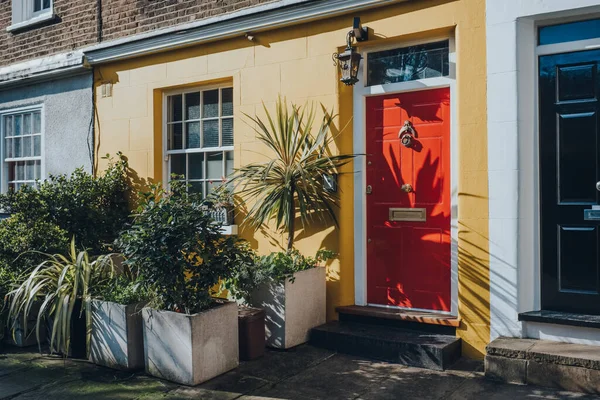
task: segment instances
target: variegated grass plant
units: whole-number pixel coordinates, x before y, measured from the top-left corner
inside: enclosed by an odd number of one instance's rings
[[[101,293],[113,278],[116,272],[112,254],[93,258],[85,251],[76,251],[75,241],[73,238],[67,255],[57,254],[51,255],[47,254],[47,259],[33,269],[24,279],[21,285],[8,294],[9,311],[8,316],[8,323],[13,332],[18,323],[25,324],[22,328],[27,333],[27,319],[35,302],[42,301],[36,320],[36,333],[41,353],[40,330],[45,328],[44,317],[48,317],[51,322],[51,332],[49,345],[51,353],[61,353],[65,356],[69,354],[71,342],[71,328],[72,320],[77,301],[81,301],[80,315],[74,317],[81,318],[85,310],[86,324],[86,348],[89,354],[89,345],[91,334],[91,301],[97,293]]]
[[[329,151],[335,137],[330,134],[335,116],[321,104],[323,115],[320,123],[316,124],[316,111],[314,105],[298,106],[291,103],[291,110],[284,98],[277,101],[275,116],[271,115],[265,106],[266,119],[245,115],[255,124],[256,138],[267,147],[270,160],[262,163],[253,163],[237,169],[232,179],[238,194],[245,200],[252,200],[253,204],[248,212],[249,220],[256,229],[271,220],[275,221],[278,229],[288,233],[287,248],[288,254],[293,249],[296,226],[296,218],[299,217],[303,226],[314,221],[332,221],[337,225],[335,210],[337,203],[337,193],[325,190],[324,178],[338,173],[341,167],[351,161],[357,155],[334,155]]]

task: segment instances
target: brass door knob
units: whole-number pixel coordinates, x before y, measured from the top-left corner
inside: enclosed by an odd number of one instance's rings
[[[408,184],[404,184],[401,186],[401,190],[405,192],[405,193],[409,193],[413,192],[413,188],[412,185]]]

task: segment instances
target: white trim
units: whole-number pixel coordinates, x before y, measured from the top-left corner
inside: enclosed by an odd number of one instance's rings
[[[33,17],[23,21],[16,23],[14,23],[7,27],[6,30],[8,32],[13,32],[41,24],[45,22],[50,21],[56,18],[56,15],[50,10],[46,11],[35,13]]]
[[[362,78],[354,87],[353,96],[353,152],[357,154],[365,154],[366,150],[365,136],[366,122],[366,97],[377,95],[447,87],[450,87],[450,96],[451,124],[450,131],[451,165],[450,183],[451,203],[451,308],[449,315],[456,316],[458,315],[458,202],[458,169],[459,163],[457,139],[458,132],[457,125],[457,114],[458,104],[456,100],[456,50],[454,37],[445,37],[440,38],[428,38],[417,43],[426,43],[449,39],[450,73],[449,77],[432,78],[398,83],[365,87],[366,77],[366,64],[367,52],[373,52],[391,48],[388,44],[384,48],[374,47],[361,48],[365,62],[361,63],[359,74]],[[366,161],[364,156],[354,160],[354,265],[355,287],[355,305],[367,305],[366,208],[366,177],[364,172],[366,168]],[[398,42],[393,48],[416,44],[412,42]]]
[[[577,41],[567,42],[545,45],[541,45],[536,47],[536,55],[539,56],[555,54],[572,52],[590,50],[596,49],[600,48],[600,38],[594,38],[592,39],[583,40]]]
[[[392,310],[416,312],[432,312],[432,310],[417,308],[401,307],[389,305],[376,304],[368,303],[367,306],[388,309]],[[453,316],[452,312],[442,311],[437,311],[436,309],[435,313],[444,315]]]
[[[30,157],[15,159],[13,160],[16,161],[39,160],[41,165],[40,168],[40,181],[44,181],[46,179],[45,160],[45,130],[45,107],[44,103],[38,103],[38,104],[12,108],[8,109],[0,109],[0,193],[6,193],[8,186],[8,180],[6,166],[6,159],[4,158],[5,150],[4,130],[3,117],[18,114],[36,111],[40,111],[40,119],[41,139],[40,144],[41,148],[39,157]]]

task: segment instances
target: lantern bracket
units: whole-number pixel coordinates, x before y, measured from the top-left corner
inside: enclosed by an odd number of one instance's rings
[[[354,17],[353,26],[353,31],[354,35],[353,35],[357,42],[361,42],[366,41],[369,39],[369,31],[367,27],[363,27],[361,22],[361,18],[359,17]]]

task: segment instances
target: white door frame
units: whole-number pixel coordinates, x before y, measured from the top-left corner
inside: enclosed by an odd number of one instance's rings
[[[456,100],[456,54],[454,37],[441,37],[431,38],[417,42],[400,42],[382,47],[366,47],[360,49],[363,59],[359,72],[360,81],[354,86],[353,99],[353,153],[358,154],[366,154],[366,148],[365,138],[366,132],[366,98],[379,95],[449,87],[450,91],[450,106],[451,114],[450,135],[451,157],[450,189],[451,193],[451,310],[449,314],[454,316],[458,315],[458,199],[458,168],[459,164],[457,140],[457,108],[458,104]],[[430,78],[406,82],[371,86],[365,86],[367,76],[366,69],[368,53],[393,48],[404,47],[420,43],[427,43],[449,39],[449,56],[450,68],[448,77]],[[354,160],[354,255],[355,305],[367,305],[367,252],[366,245],[367,241],[366,232],[366,157],[360,157]]]

